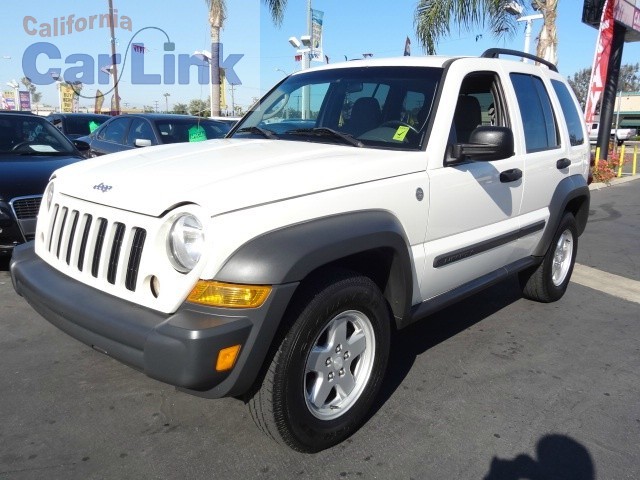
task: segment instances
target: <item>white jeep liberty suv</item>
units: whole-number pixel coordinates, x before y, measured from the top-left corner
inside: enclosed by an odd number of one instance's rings
[[[382,382],[391,346],[389,333],[511,275],[518,274],[525,297],[544,302],[557,301],[566,290],[589,209],[589,141],[577,100],[554,66],[536,58],[538,65],[499,58],[526,54],[493,48],[478,58],[410,57],[368,60],[329,65],[293,74],[274,87],[237,125],[225,139],[145,148],[89,160],[62,169],[53,174],[40,208],[35,241],[16,248],[10,266],[15,289],[49,322],[90,346],[183,391],[208,398],[244,397],[258,426],[275,440],[301,451],[316,452],[344,440],[363,424]]]

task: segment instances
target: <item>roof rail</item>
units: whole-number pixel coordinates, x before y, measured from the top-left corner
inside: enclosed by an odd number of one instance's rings
[[[557,66],[552,63],[537,56],[527,53],[515,50],[506,49],[500,48],[492,48],[485,51],[481,56],[481,58],[499,58],[500,55],[509,55],[524,58],[526,58],[545,65],[552,71],[558,72]]]

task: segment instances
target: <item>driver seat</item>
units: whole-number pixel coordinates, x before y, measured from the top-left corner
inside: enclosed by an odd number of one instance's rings
[[[376,98],[370,97],[364,97],[356,100],[352,108],[350,120],[346,125],[345,131],[355,137],[359,136],[365,132],[373,129],[380,125],[382,118],[380,106]]]

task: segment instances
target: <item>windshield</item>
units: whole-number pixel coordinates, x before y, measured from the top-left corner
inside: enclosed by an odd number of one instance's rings
[[[232,137],[256,137],[338,143],[355,146],[407,149],[419,149],[422,136],[428,122],[435,93],[442,74],[442,69],[422,67],[354,67],[311,71],[290,76],[262,99],[252,112],[245,117],[233,132]]]
[[[36,116],[2,115],[0,119],[0,155],[29,155],[48,156],[78,154],[72,143],[52,125],[47,121]]]

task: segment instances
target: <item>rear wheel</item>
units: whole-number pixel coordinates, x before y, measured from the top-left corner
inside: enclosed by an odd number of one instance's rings
[[[256,424],[266,433],[277,441],[300,451],[317,452],[341,442],[358,429],[364,421],[380,388],[388,359],[391,315],[387,304],[377,286],[367,277],[342,272],[328,281],[316,282],[303,297],[292,326],[280,344],[260,388],[249,402],[249,408]]]
[[[578,238],[575,217],[570,213],[565,213],[549,248],[541,264],[534,269],[520,273],[520,281],[525,297],[536,301],[548,303],[560,299],[564,294],[568,285],[574,267],[578,244]]]

